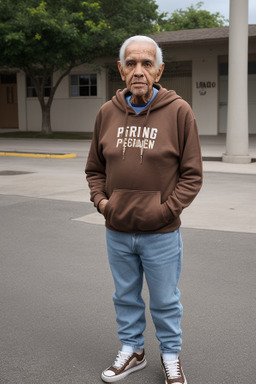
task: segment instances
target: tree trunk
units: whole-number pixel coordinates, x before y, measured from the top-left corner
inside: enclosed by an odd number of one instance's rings
[[[46,135],[52,133],[50,112],[52,104],[56,90],[63,78],[69,74],[72,67],[71,65],[67,70],[62,73],[57,80],[54,86],[52,85],[50,89],[50,94],[46,101],[45,99],[44,92],[47,78],[51,77],[52,79],[54,72],[54,68],[47,68],[39,75],[33,72],[33,68],[26,68],[26,73],[31,79],[33,85],[34,85],[39,102],[41,107],[42,115],[42,120],[41,133]]]
[[[49,106],[47,102],[47,104],[43,106],[41,104],[42,114],[42,124],[41,133],[46,135],[52,133],[51,124],[51,120],[50,115],[51,103]]]

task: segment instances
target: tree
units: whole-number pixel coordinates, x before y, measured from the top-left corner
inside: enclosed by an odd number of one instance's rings
[[[106,43],[105,34],[108,28],[98,4],[90,1],[64,0],[49,0],[45,1],[31,0],[16,1],[12,0],[0,0],[0,65],[21,69],[29,76],[34,87],[42,110],[42,133],[51,133],[50,110],[55,92],[62,79],[69,73],[72,68],[83,60],[91,61],[95,56],[95,52],[101,52]],[[45,85],[56,71],[60,71],[55,83],[51,85],[49,97],[45,99],[44,94]]]
[[[172,13],[169,19],[167,13],[164,14],[164,17],[160,17],[158,23],[160,31],[167,31],[182,30],[202,28],[207,28],[222,27],[227,20],[218,12],[214,13],[201,9],[204,3],[201,1],[194,6],[192,5],[184,10],[183,9],[179,9]]]
[[[113,40],[118,40],[118,47],[123,40],[129,36],[140,34],[148,35],[156,32],[156,22],[159,16],[158,11],[158,7],[154,0],[103,0],[100,1],[102,10],[108,23],[111,27]]]
[[[153,32],[153,22],[158,16],[156,11],[157,7],[152,0],[130,0],[127,4],[127,0],[29,0],[0,0],[0,67],[16,68],[24,71],[34,87],[42,110],[42,133],[51,133],[50,111],[56,90],[63,78],[69,74],[72,68],[83,63],[89,63],[98,57],[116,53],[121,40],[134,32],[147,33]],[[49,78],[56,81],[50,85],[50,92],[46,99],[44,92]]]

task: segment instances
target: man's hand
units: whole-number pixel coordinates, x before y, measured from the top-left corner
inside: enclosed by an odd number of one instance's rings
[[[105,208],[108,202],[108,200],[106,199],[102,199],[99,204],[99,208],[100,212],[104,215]]]

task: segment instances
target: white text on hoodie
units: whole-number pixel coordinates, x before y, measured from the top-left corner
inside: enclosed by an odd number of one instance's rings
[[[157,136],[158,130],[157,128],[146,127],[134,126],[127,126],[126,128],[122,127],[118,127],[117,132],[117,139],[116,148],[120,145],[129,147],[142,147],[148,149],[153,149]]]

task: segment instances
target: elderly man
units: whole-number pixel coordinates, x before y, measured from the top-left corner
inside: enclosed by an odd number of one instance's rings
[[[115,382],[146,366],[143,334],[146,326],[145,313],[145,304],[141,295],[144,273],[148,285],[150,297],[150,310],[160,345],[161,362],[166,384],[187,383],[181,365],[179,354],[182,342],[180,324],[183,310],[180,300],[180,292],[177,286],[181,272],[182,258],[182,241],[180,231],[180,215],[183,209],[188,206],[199,192],[202,182],[202,161],[197,127],[194,115],[189,105],[173,91],[168,91],[158,84],[164,69],[161,50],[154,40],[144,36],[133,36],[124,42],[120,50],[120,60],[117,64],[122,79],[126,84],[125,90],[118,90],[113,98],[102,106],[97,115],[92,143],[86,166],[87,179],[91,193],[91,199],[98,211],[105,216],[108,257],[115,285],[115,292],[113,296],[118,326],[118,335],[121,342],[121,348],[113,364],[102,372],[101,379],[106,382]]]

